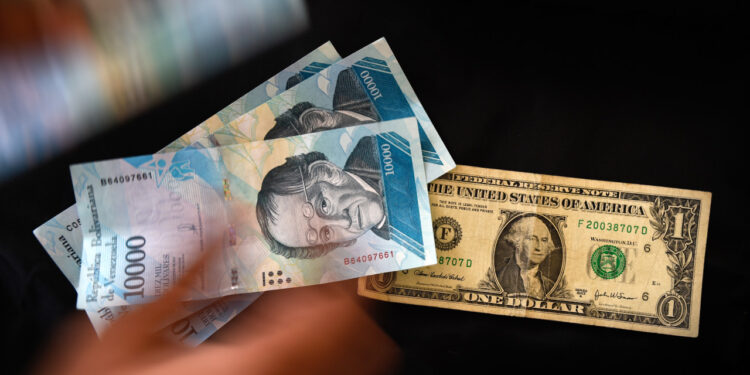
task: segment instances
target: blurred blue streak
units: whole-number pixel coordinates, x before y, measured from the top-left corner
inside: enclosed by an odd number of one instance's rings
[[[135,1],[102,0],[57,1],[36,0],[32,1],[0,3],[0,182],[23,170],[140,111],[169,95],[298,33],[308,26],[307,12],[302,0],[245,0],[223,1],[187,0],[176,1],[164,0]]]

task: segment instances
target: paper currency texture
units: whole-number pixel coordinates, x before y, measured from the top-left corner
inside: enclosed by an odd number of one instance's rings
[[[327,42],[244,95],[167,146],[158,152],[175,152],[195,141],[208,136],[211,131],[219,128],[241,114],[267,101],[269,97],[280,93],[317,73],[321,69],[341,59],[331,43]],[[77,206],[73,205],[34,230],[35,235],[54,262],[73,285],[77,287],[80,268],[80,259],[82,255],[80,223],[76,210]]]
[[[247,112],[252,110],[303,81],[315,75],[335,62],[339,61],[341,58],[331,43],[327,42],[297,61],[233,102],[164,148],[159,152],[175,152],[209,135]]]
[[[211,136],[197,141],[195,147],[215,147],[259,140],[279,138],[367,123],[411,117],[416,117],[419,125],[419,133],[426,174],[429,182],[453,168],[455,164],[435,128],[413,90],[387,42],[382,38],[322,70],[316,75],[230,122],[221,128],[211,131]]]
[[[163,329],[162,333],[165,337],[192,347],[199,345],[235,316],[257,299],[261,293],[254,293],[185,303],[176,307],[172,314],[177,320]],[[76,289],[81,267],[81,254],[82,244],[81,223],[76,212],[72,208],[64,211],[35,230],[35,234],[55,263]],[[125,305],[121,306],[107,306],[85,311],[96,332],[100,336],[112,323],[132,310],[133,306]]]
[[[209,134],[211,130],[219,127],[267,100],[315,74],[340,58],[332,44],[327,42],[244,95],[160,151],[161,152],[174,152],[186,145]],[[34,230],[35,235],[51,258],[75,288],[78,286],[82,253],[82,238],[80,222],[75,205],[73,205]],[[187,318],[191,323],[185,327],[184,319],[175,323],[179,328],[183,328],[191,334],[187,336],[179,329],[173,333],[184,343],[195,346],[202,342],[256,299],[258,295],[247,295],[214,301],[206,300],[203,308],[197,304],[190,305],[188,311],[195,311]],[[129,310],[127,306],[114,306],[86,312],[99,335],[114,321]]]
[[[704,192],[459,166],[428,185],[438,263],[433,266],[360,278],[358,294],[380,300],[504,315],[545,319],[691,337],[698,335],[702,277],[711,195]]]
[[[214,244],[222,244],[222,253],[204,266],[203,276],[190,299],[198,299],[330,282],[372,274],[418,267],[435,263],[425,179],[416,119],[409,118],[267,141],[247,143],[212,149],[187,149],[177,152],[73,165],[71,171],[83,233],[82,271],[78,287],[78,308],[94,309],[103,306],[146,303],[163,294],[195,260],[201,253]]]

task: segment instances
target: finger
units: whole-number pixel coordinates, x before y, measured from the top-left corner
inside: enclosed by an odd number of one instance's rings
[[[220,341],[238,349],[240,353],[234,353],[234,361],[220,365],[232,367],[229,373],[251,368],[259,373],[286,373],[303,369],[307,373],[380,373],[393,368],[398,362],[400,351],[394,343],[358,304],[351,283],[333,283],[325,285],[312,286],[267,292],[245,311],[226,326]]]
[[[334,283],[333,284],[310,288],[302,288],[286,295],[267,296],[275,299],[266,314],[266,320],[270,320],[272,315],[278,316],[280,310],[289,312],[281,318],[263,341],[256,341],[250,352],[267,353],[251,364],[262,373],[272,372],[281,373],[293,372],[300,368],[311,374],[383,373],[393,368],[400,357],[400,352],[397,346],[356,302],[350,283]]]
[[[182,317],[178,312],[182,311],[184,301],[189,295],[195,284],[200,278],[203,272],[203,267],[220,253],[222,248],[221,244],[216,244],[201,254],[198,258],[175,284],[161,297],[155,301],[138,307],[115,322],[104,334],[102,339],[107,341],[111,335],[120,340],[141,338],[133,341],[140,342],[170,323]]]

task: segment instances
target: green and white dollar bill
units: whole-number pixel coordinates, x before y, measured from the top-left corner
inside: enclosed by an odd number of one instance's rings
[[[495,314],[553,320],[665,334],[696,337],[698,333],[703,272],[711,195],[707,192],[570,178],[460,166],[428,185],[438,263],[429,267],[360,278],[358,291],[360,295],[380,300]]]
[[[172,152],[200,137],[205,136],[211,130],[231,121],[233,117],[263,103],[273,96],[312,76],[340,58],[330,42],[327,42],[240,98],[159,152]],[[78,286],[82,253],[82,237],[80,223],[75,204],[34,230],[34,234],[55,263],[74,287]],[[184,320],[176,323],[175,334],[187,344],[196,345],[203,341],[234,316],[255,300],[258,295],[249,295],[245,297],[239,296],[213,301],[197,301],[185,306],[187,314],[193,314],[186,318],[196,322],[184,327]],[[129,310],[127,306],[115,306],[86,312],[99,335],[112,322]],[[192,333],[187,337],[181,330]]]
[[[176,152],[73,165],[71,170],[81,227],[90,229],[84,232],[81,276],[78,287],[78,307],[93,310],[108,306],[117,306],[150,302],[162,295],[203,252],[217,244],[222,244],[221,252],[203,267],[201,280],[193,286],[191,300],[317,284],[434,264],[435,258],[418,125],[414,117],[343,128],[292,137],[206,149],[186,149]]]

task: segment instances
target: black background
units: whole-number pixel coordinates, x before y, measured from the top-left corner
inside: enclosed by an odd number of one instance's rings
[[[732,1],[701,6],[679,3],[593,2],[509,4],[433,3],[422,4],[316,1],[309,4],[311,26],[307,32],[210,79],[66,153],[1,185],[0,266],[3,352],[2,368],[20,372],[33,362],[63,318],[74,311],[74,291],[31,234],[33,229],[74,202],[67,166],[72,163],[152,153],[328,39],[344,57],[380,37],[385,36],[455,161],[461,164],[538,173],[709,191],[713,193],[704,275],[699,338],[693,339],[539,320],[515,318],[396,304],[375,303],[377,320],[405,352],[404,373],[454,372],[482,369],[500,372],[518,367],[527,371],[557,372],[564,366],[587,372],[670,370],[691,372],[703,365],[738,370],[748,354],[748,314],[747,199],[745,156],[746,141],[739,129],[739,109],[744,89],[740,73],[747,42],[741,23],[746,22],[742,8]]]

